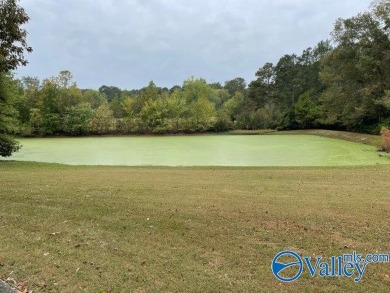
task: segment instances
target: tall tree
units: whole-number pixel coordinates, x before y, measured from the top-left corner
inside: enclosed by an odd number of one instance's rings
[[[188,104],[198,100],[201,97],[203,97],[210,101],[214,101],[218,100],[218,98],[215,93],[215,91],[204,79],[200,79],[192,77],[192,78],[186,80],[183,84],[183,96],[187,103]]]
[[[322,97],[328,122],[339,122],[342,126],[352,130],[361,131],[372,131],[379,132],[378,124],[390,114],[380,102],[389,88],[390,82],[390,42],[388,22],[390,17],[382,11],[389,11],[389,5],[388,0],[376,1],[371,11],[358,14],[357,16],[347,19],[340,19],[336,22],[333,33],[333,37],[337,47],[323,59],[321,77],[327,88]]]
[[[231,97],[235,95],[236,92],[239,92],[245,95],[247,85],[244,79],[240,77],[237,77],[237,78],[225,82],[224,89],[226,89],[229,93]]]
[[[173,122],[171,130],[175,132],[178,132],[180,128],[180,123],[182,120],[184,116],[185,110],[185,101],[182,97],[180,91],[181,90],[175,90],[169,97],[166,102],[167,102],[167,117]]]
[[[108,86],[104,85],[99,88],[99,92],[105,97],[108,102],[110,102],[116,97],[120,96],[122,90],[117,87],[113,86]]]
[[[32,52],[32,48],[27,45],[27,39],[26,41],[27,31],[20,27],[29,21],[29,18],[24,9],[18,5],[19,0],[0,0],[0,72],[4,73],[14,70],[20,65],[24,66],[28,63],[24,56],[24,51]]]
[[[209,101],[206,97],[202,96],[197,99],[197,100],[192,102],[189,106],[189,115],[190,121],[189,129],[192,131],[206,131],[212,128],[214,124],[215,120],[215,107],[213,103]]]
[[[94,113],[89,103],[82,103],[75,106],[68,107],[66,110],[66,114],[64,118],[63,125],[63,130],[66,134],[75,135],[75,136],[80,135],[85,135],[89,134],[90,130],[91,119],[92,119]]]
[[[11,77],[3,73],[4,74],[0,74],[0,156],[6,157],[11,156],[12,153],[19,150],[20,146],[18,142],[13,139],[11,135],[16,132],[16,125],[17,121],[15,118],[16,115],[15,110],[12,105],[11,100],[15,90]]]
[[[61,91],[57,84],[55,79],[51,78],[51,79],[44,80],[41,92],[40,93],[40,100],[39,105],[40,113],[42,116],[42,131],[44,135],[52,135],[56,134],[60,132],[62,127],[62,112],[66,109],[62,108],[60,99],[63,95],[60,95]]]
[[[109,133],[111,131],[115,128],[115,122],[112,111],[107,104],[103,104],[97,108],[91,121],[91,132],[95,133],[100,135]]]
[[[13,122],[11,118],[14,114],[11,105],[11,96],[12,89],[10,85],[11,81],[8,75],[11,71],[16,69],[20,65],[25,66],[28,63],[24,56],[25,51],[31,52],[32,48],[27,45],[26,38],[27,34],[26,30],[21,28],[22,25],[28,22],[29,18],[23,8],[18,5],[18,0],[0,0],[0,156],[9,156],[20,148],[20,145],[8,134],[12,134]]]
[[[267,63],[256,72],[257,79],[251,82],[249,86],[248,95],[249,100],[253,105],[255,109],[263,107],[268,103],[272,103],[275,96],[275,68],[272,63]]]

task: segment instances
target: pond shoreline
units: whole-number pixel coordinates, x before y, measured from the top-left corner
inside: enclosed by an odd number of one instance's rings
[[[364,144],[310,134],[296,134],[290,135],[273,133],[269,135],[231,135],[227,134],[209,135],[149,136],[60,137],[20,139],[23,148],[12,156],[10,160],[33,161],[74,165],[107,165],[146,166],[249,166],[255,167],[274,166],[325,166],[390,164],[388,158],[379,156],[375,147],[369,144]]]
[[[213,136],[236,135],[308,135],[314,135],[322,137],[332,138],[364,144],[366,144],[378,147],[381,142],[381,135],[376,135],[359,133],[344,131],[319,129],[301,130],[284,130],[280,131],[267,129],[265,130],[235,130],[223,132],[216,132],[178,133],[156,134],[151,133],[143,134],[116,134],[96,135],[74,136],[67,136],[63,135],[53,136],[41,136],[43,137],[31,136],[17,137],[17,139],[32,139],[43,138],[47,139],[64,138],[105,138],[128,137],[175,137],[198,136]]]

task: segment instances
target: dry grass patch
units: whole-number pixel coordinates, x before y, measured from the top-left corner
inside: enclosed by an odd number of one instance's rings
[[[381,131],[382,141],[381,148],[383,151],[390,152],[390,129],[387,128],[383,128]]]
[[[19,282],[25,282],[37,292],[272,292],[276,290],[283,292],[307,292],[315,290],[325,292],[386,292],[390,284],[385,276],[390,274],[389,265],[370,265],[361,283],[356,284],[350,279],[330,279],[310,278],[306,271],[298,282],[281,285],[272,275],[270,264],[276,253],[289,248],[310,255],[330,256],[355,250],[361,253],[376,252],[388,252],[390,199],[388,182],[390,166],[339,168],[137,168],[115,167],[75,167],[46,164],[1,162],[0,167],[0,233],[1,237],[0,256],[0,276],[5,279],[10,277]]]

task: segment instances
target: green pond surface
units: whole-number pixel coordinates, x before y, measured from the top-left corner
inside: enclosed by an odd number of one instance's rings
[[[116,165],[139,166],[332,166],[390,164],[390,158],[380,157],[375,147],[341,140],[308,135],[261,135],[257,136],[233,135],[196,135],[194,136],[157,136],[113,137],[63,138],[20,139],[23,148],[12,156],[10,160],[32,161],[58,163],[73,165]]]

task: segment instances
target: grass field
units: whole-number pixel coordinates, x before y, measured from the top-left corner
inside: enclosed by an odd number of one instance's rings
[[[138,166],[337,166],[360,165],[390,164],[390,159],[380,156],[375,146],[315,135],[302,134],[298,132],[290,132],[296,135],[221,135],[165,136],[105,137],[21,139],[23,148],[12,156],[11,160],[32,161],[78,165],[115,165]],[[334,132],[341,136],[342,132]],[[359,142],[365,138],[358,138]],[[323,131],[319,133],[325,136]]]
[[[311,278],[306,270],[297,282],[286,284],[276,281],[269,267],[275,254],[288,248],[303,255],[327,257],[356,251],[362,254],[380,252],[389,253],[390,165],[361,167],[222,168],[83,167],[6,161],[0,163],[0,240],[0,278],[23,282],[36,292],[315,292],[388,292],[390,285],[390,264],[370,264],[359,284],[348,278]]]

